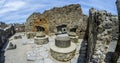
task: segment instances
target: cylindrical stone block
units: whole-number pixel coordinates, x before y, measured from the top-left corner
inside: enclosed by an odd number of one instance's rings
[[[70,38],[67,36],[57,36],[55,39],[55,44],[57,47],[64,48],[69,47],[71,45],[70,42]]]
[[[43,37],[40,38],[36,37],[34,38],[34,42],[39,45],[46,44],[50,41],[49,40],[47,36]]]
[[[45,33],[41,32],[38,32],[36,35],[37,38],[45,37]]]
[[[78,37],[75,32],[69,32],[69,35],[72,42],[77,43],[78,43]]]
[[[55,59],[59,61],[65,62],[71,60],[75,55],[76,48],[76,44],[71,42],[71,43],[70,47],[65,48],[61,48],[54,45],[56,44],[52,44],[50,47],[51,56]]]

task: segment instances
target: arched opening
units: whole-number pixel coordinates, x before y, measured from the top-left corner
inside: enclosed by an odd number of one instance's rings
[[[33,32],[37,32],[41,31],[47,34],[49,33],[49,25],[47,21],[46,22],[45,18],[40,18],[36,19],[32,24],[32,28],[31,26]]]
[[[41,26],[36,26],[37,32],[44,32],[45,30],[45,28]]]

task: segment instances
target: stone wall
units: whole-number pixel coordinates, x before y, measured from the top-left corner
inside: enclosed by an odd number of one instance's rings
[[[110,62],[114,63],[118,63],[116,62],[119,61],[120,57],[119,58],[120,54],[120,0],[116,0],[116,5],[118,13],[118,22],[119,20],[118,25],[119,25],[118,28],[119,28],[118,35],[117,45],[113,56],[111,60],[113,60]]]
[[[0,28],[5,29],[3,28],[7,27],[7,24],[3,22],[0,21]]]
[[[9,41],[8,41],[11,36],[15,34],[15,31],[14,26],[9,26],[3,29],[0,29],[0,63],[4,63],[5,62],[5,58],[4,53],[5,53],[5,49]]]
[[[25,24],[24,23],[20,24],[18,23],[14,23],[15,31],[18,32],[25,32]]]
[[[4,34],[4,30],[0,29],[0,45],[1,47],[4,42],[5,42],[3,38],[5,38]]]
[[[83,42],[86,42],[87,40],[87,47],[86,51],[87,49],[86,58],[87,62],[83,62],[86,63],[91,63],[89,62],[95,63],[93,62],[100,63],[107,63],[104,61],[106,57],[106,55],[108,52],[109,45],[112,40],[114,40],[113,34],[115,37],[117,34],[118,33],[113,33],[113,31],[114,27],[118,29],[117,27],[119,26],[115,24],[117,23],[118,22],[116,17],[112,15],[110,14],[112,13],[107,13],[107,11],[103,10],[104,11],[99,11],[93,8],[92,7],[89,11],[89,15],[87,27],[86,32],[84,36],[84,38]],[[117,32],[117,30],[114,30],[114,32]],[[79,63],[79,60],[81,59],[77,58],[79,59],[78,62]],[[117,39],[116,37],[115,41]],[[116,23],[115,22],[116,19]],[[81,50],[80,51],[81,53]]]
[[[44,28],[44,29],[43,33],[44,31],[47,35],[49,32],[49,23],[43,18],[39,18],[35,20],[32,24],[32,31],[34,32],[38,32],[36,26],[39,26]]]
[[[69,30],[75,26],[78,26],[77,32],[76,30],[77,35],[81,36],[82,34],[83,36],[86,29],[87,21],[86,22],[87,16],[83,14],[82,15],[82,10],[80,5],[78,4],[70,4],[72,5],[67,5],[63,7],[55,7],[49,10],[47,10],[41,14],[42,13],[34,13],[28,17],[28,19],[26,20],[26,24],[25,28],[26,26],[26,31],[31,31],[32,27],[32,25],[31,25],[35,19],[38,19],[40,17],[44,18],[49,24],[48,27],[49,25],[49,32],[53,32],[51,33],[55,32],[56,34],[57,31],[56,26],[60,25],[61,24],[66,24],[67,25],[67,29]]]
[[[116,15],[115,15],[111,17],[112,22],[113,20],[112,24],[113,22],[112,34],[112,40],[117,41],[118,39],[119,26],[118,16]]]

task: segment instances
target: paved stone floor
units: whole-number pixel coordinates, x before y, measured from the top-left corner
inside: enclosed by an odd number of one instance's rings
[[[10,38],[10,42],[12,42],[12,43],[17,45],[17,49],[10,50],[6,50],[5,55],[6,56],[5,59],[5,63],[77,63],[77,59],[79,55],[79,51],[82,40],[83,39],[79,39],[79,43],[76,44],[76,48],[77,48],[75,55],[75,57],[69,61],[67,62],[60,62],[51,57],[49,49],[50,45],[50,44],[54,43],[54,40],[55,36],[53,36],[49,37],[49,43],[44,45],[38,45],[34,44],[34,40],[32,39],[27,39],[25,35],[23,34],[25,33],[18,33],[13,36],[13,37]],[[14,37],[16,35],[21,35],[22,37],[22,39],[14,39]],[[31,58],[32,57],[33,61],[29,61],[26,59]],[[31,54],[33,55],[30,57],[28,57],[31,55]]]

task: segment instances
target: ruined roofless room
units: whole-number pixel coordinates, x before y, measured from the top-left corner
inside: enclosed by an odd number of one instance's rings
[[[0,63],[120,63],[120,0],[65,0],[14,0],[0,0]]]

